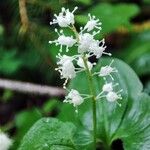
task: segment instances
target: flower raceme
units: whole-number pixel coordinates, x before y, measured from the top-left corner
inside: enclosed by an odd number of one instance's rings
[[[96,100],[103,98],[104,98],[109,102],[115,102],[120,105],[118,102],[119,99],[122,99],[120,92],[122,92],[122,90],[115,92],[114,87],[118,85],[118,83],[114,85],[114,79],[112,75],[113,73],[117,73],[117,69],[111,65],[113,65],[113,59],[109,65],[103,66],[101,67],[99,72],[93,72],[93,66],[97,64],[96,63],[92,63],[88,60],[91,56],[95,56],[97,59],[101,58],[103,54],[110,56],[111,56],[111,53],[109,53],[105,52],[106,48],[104,39],[100,40],[95,39],[95,35],[100,33],[101,29],[101,24],[100,20],[90,14],[88,14],[89,20],[84,27],[81,27],[79,33],[77,31],[75,27],[74,13],[77,9],[77,7],[76,6],[72,12],[68,9],[62,8],[61,12],[57,15],[55,13],[55,19],[49,24],[58,24],[61,28],[65,28],[67,27],[72,30],[73,34],[72,36],[67,36],[63,31],[63,30],[58,31],[56,28],[55,31],[57,33],[58,37],[57,39],[53,41],[49,41],[50,44],[55,44],[56,46],[59,45],[60,47],[58,55],[56,56],[58,59],[58,63],[57,61],[58,68],[56,68],[60,73],[62,79],[66,79],[63,87],[66,89],[67,80],[75,78],[78,72],[85,71],[89,70],[87,71],[93,76],[97,75],[99,78],[103,78],[105,83],[100,91],[96,96]],[[68,94],[65,98],[64,102],[66,102],[72,104],[76,108],[84,102],[84,100],[89,98],[93,96],[93,95],[80,94],[77,90],[73,89],[70,91],[67,89],[69,93]],[[62,54],[63,50],[63,47],[65,47],[65,52],[69,52],[71,47],[75,46],[77,50],[76,53],[78,54],[71,56]],[[109,81],[111,80],[112,82]]]

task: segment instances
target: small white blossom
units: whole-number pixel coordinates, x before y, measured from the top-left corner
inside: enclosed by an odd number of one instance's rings
[[[65,102],[69,102],[67,103],[73,104],[74,107],[76,107],[82,104],[84,100],[80,95],[78,91],[73,89],[72,89],[66,97],[67,98],[63,101]]]
[[[12,140],[4,133],[0,132],[0,150],[8,150],[12,144]]]
[[[112,67],[111,66],[113,62],[113,59],[110,64],[111,65],[107,65],[103,67],[101,67],[99,74],[99,76],[106,78],[104,77],[109,76],[113,79],[111,80],[114,80],[111,74],[111,73],[115,72],[119,72],[118,71],[116,68]]]
[[[109,92],[113,91],[112,81],[111,83],[107,83],[103,85],[102,90],[105,92]]]
[[[82,34],[82,32],[79,36],[79,42],[78,51],[79,53],[83,53],[88,51],[90,46],[94,41],[94,36],[92,34],[86,33]]]
[[[62,67],[62,73],[61,71],[62,78],[70,78],[71,79],[75,77],[76,75],[75,68],[73,64],[74,63],[68,62],[67,62],[63,64]]]
[[[69,11],[69,9],[62,8],[62,11],[58,14],[60,15],[55,15],[57,14],[53,15],[57,18],[52,20],[54,21],[50,22],[51,26],[53,24],[57,24],[57,22],[59,26],[62,27],[67,27],[72,24],[74,24],[75,20],[74,22],[74,13],[77,9],[77,8],[76,6],[72,12]]]
[[[107,65],[107,66],[102,67],[100,71],[99,76],[106,76],[113,72],[113,68],[112,67]]]
[[[60,53],[55,57],[59,59],[60,60],[56,63],[59,65],[62,65],[66,62],[72,62],[73,61],[73,57],[65,55],[61,56]]]
[[[86,67],[85,67],[83,59],[80,57],[79,58],[77,62],[78,63],[76,64],[82,68],[86,69]],[[93,66],[93,64],[91,62],[87,61],[87,63],[89,70],[92,70]]]
[[[73,61],[73,58],[69,56],[63,55],[64,56],[59,55],[56,57],[60,59],[57,64],[59,65],[59,67],[55,69],[58,70],[60,73],[62,78],[70,79],[69,78],[71,79],[75,77],[76,75],[75,68],[72,61]]]
[[[91,16],[91,14],[88,14],[90,20],[88,21],[84,28],[84,30],[87,30],[88,32],[94,29],[95,28],[99,30],[101,30],[101,29],[100,25],[103,23],[99,22],[99,19],[95,19],[96,17],[95,16]]]
[[[69,47],[72,47],[76,42],[76,40],[72,38],[74,37],[72,36],[66,36],[63,34],[63,30],[60,31],[60,34],[56,28],[55,31],[56,32],[57,32],[59,36],[57,40],[51,41],[49,41],[50,44],[54,43],[57,45],[55,46],[60,45],[60,52],[62,52],[62,46],[66,46],[66,51],[68,52],[69,51]]]
[[[119,100],[117,99],[122,99],[122,97],[116,93],[112,91],[111,91],[106,95],[106,99],[110,102],[113,102]]]
[[[101,54],[106,54],[110,56],[111,56],[111,53],[108,53],[104,52],[106,48],[106,46],[104,46],[105,44],[104,38],[103,40],[99,42],[99,41],[96,40],[91,43],[89,48],[89,52],[93,53],[96,57],[97,58],[99,58],[103,55]],[[101,47],[100,45],[99,47],[100,43],[102,43]]]

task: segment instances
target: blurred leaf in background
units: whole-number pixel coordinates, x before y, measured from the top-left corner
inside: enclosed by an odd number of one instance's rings
[[[1,48],[0,49],[0,72],[7,75],[8,74],[10,74],[15,73],[19,68],[20,70],[20,68],[22,64],[22,60],[21,60],[16,56],[17,52],[15,49],[11,50],[5,50]]]
[[[132,26],[131,22],[130,21],[132,18],[138,14],[140,10],[139,9],[137,5],[131,4],[117,4],[115,5],[107,3],[99,3],[101,4],[97,4],[97,5],[90,8],[84,12],[86,15],[77,15],[76,19],[78,23],[83,24],[85,24],[87,22],[88,18],[87,18],[87,14],[90,13],[93,15],[94,15],[99,18],[102,23],[102,27],[103,29],[102,34],[107,34],[115,31],[120,27],[126,27],[130,29]]]
[[[146,30],[148,31],[139,32],[141,33],[132,34],[131,38],[128,39],[126,46],[126,48],[122,54],[121,53],[122,57],[121,58],[128,63],[132,65],[135,70],[139,75],[148,74],[150,73],[150,30]]]

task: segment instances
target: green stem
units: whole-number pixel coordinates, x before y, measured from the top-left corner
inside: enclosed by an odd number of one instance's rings
[[[91,71],[89,69],[87,62],[87,57],[86,59],[85,54],[82,59],[83,59],[84,64],[86,68],[86,72],[88,79],[89,86],[90,92],[92,96],[92,105],[93,119],[93,139],[94,143],[93,146],[94,150],[96,150],[96,133],[97,129],[96,124],[97,124],[96,113],[96,94],[94,86],[94,84]]]
[[[86,69],[86,73],[88,78],[88,82],[90,91],[90,93],[92,96],[92,104],[93,120],[93,150],[96,150],[96,136],[97,132],[96,134],[97,129],[96,124],[97,124],[96,113],[96,92],[94,86],[94,84],[91,71],[90,70],[87,63],[88,61],[85,55],[85,53],[82,58]],[[73,26],[69,28],[74,32],[74,33],[76,37],[78,43],[79,41],[79,35],[74,25],[71,25]]]

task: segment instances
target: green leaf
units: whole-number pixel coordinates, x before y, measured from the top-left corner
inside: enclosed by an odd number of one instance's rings
[[[17,53],[15,49],[11,50],[9,50],[9,51],[2,48],[0,48],[0,55],[1,53],[0,58],[0,72],[4,74],[10,74],[15,73],[19,68],[20,70],[21,64],[22,66],[22,61],[16,57],[16,53]]]
[[[128,44],[125,49],[125,50],[120,53],[121,58],[125,61],[131,65],[138,75],[149,74],[150,72],[150,40],[150,30],[149,30],[142,32],[134,34],[133,34],[128,42]]]
[[[0,36],[3,34],[4,30],[3,26],[0,24]]]
[[[90,14],[94,15],[99,18],[102,23],[102,27],[103,29],[102,33],[107,34],[114,31],[120,27],[129,27],[131,26],[130,19],[136,15],[137,15],[139,11],[139,7],[138,9],[137,5],[131,4],[120,4],[114,5],[106,3],[101,3],[87,10],[85,13],[86,16],[82,15],[77,16],[76,19],[78,23],[85,24],[88,19],[87,16],[88,13],[92,13]]]
[[[150,73],[150,53],[146,53],[144,54],[138,58],[132,63],[131,64],[138,75],[145,75],[145,74],[149,75]]]
[[[48,113],[55,109],[58,105],[62,105],[59,103],[61,102],[55,99],[51,99],[49,100],[45,103],[44,104],[42,108],[42,110],[46,113]]]
[[[125,53],[123,55],[125,61],[129,63],[135,62],[134,61],[142,56],[142,55],[147,54],[149,53],[150,55],[150,30],[147,31],[144,31],[144,32],[132,35],[132,37],[129,42],[129,46],[125,49]]]
[[[84,4],[85,5],[90,5],[92,2],[92,0],[78,0],[78,2],[80,2]]]
[[[149,4],[150,4],[150,0],[143,0],[144,3]]]
[[[32,109],[23,111],[18,113],[15,118],[15,123],[17,130],[15,138],[15,141],[13,145],[13,146],[15,150],[17,146],[18,147],[19,144],[20,146],[20,139],[22,139],[25,134],[36,121],[42,117],[42,116],[38,109],[34,108]]]
[[[150,120],[149,122],[150,114],[150,110],[149,106],[150,102],[150,98],[147,94],[142,93],[143,87],[137,76],[133,70],[126,64],[120,60],[116,59],[112,66],[114,66],[118,69],[118,73],[114,73],[113,76],[115,82],[119,82],[119,86],[115,90],[123,89],[122,95],[123,99],[118,102],[122,104],[121,108],[115,103],[106,102],[105,98],[97,101],[97,138],[100,143],[102,149],[111,149],[112,142],[118,139],[121,139],[123,143],[123,147],[127,150],[132,150],[130,149],[139,150],[145,150],[150,148]],[[78,135],[80,137],[86,137],[87,141],[84,141],[83,138],[79,142],[86,147],[92,143],[92,139],[90,138],[92,135],[92,107],[91,109],[92,104],[90,99],[83,103],[79,108],[79,112],[78,116],[75,114],[72,106],[65,104],[59,116],[58,117],[62,120],[68,120],[76,123],[76,127],[77,126],[79,130]],[[86,77],[84,73],[80,73],[70,84],[70,88],[74,88],[80,91],[80,93],[88,94],[88,90],[87,81]],[[98,77],[95,77],[94,80],[95,87],[97,94],[101,91],[102,83],[105,82]],[[98,65],[95,69],[97,72],[101,66],[109,64],[112,61],[109,59],[101,59]],[[67,116],[66,112],[70,112]]]
[[[75,133],[76,129],[74,125],[71,123],[67,123],[69,122],[64,123],[56,119],[52,118],[42,118],[34,124],[34,125],[28,132],[24,137],[22,142],[19,148],[19,150],[30,150],[28,149],[37,150],[74,150],[75,148],[73,141],[73,137]]]
[[[37,110],[39,109],[32,109],[30,110],[23,111],[17,114],[15,120],[17,128],[21,129],[22,131],[25,130],[24,134],[33,124],[34,123],[36,123],[34,122],[41,118],[41,115],[39,111]]]

